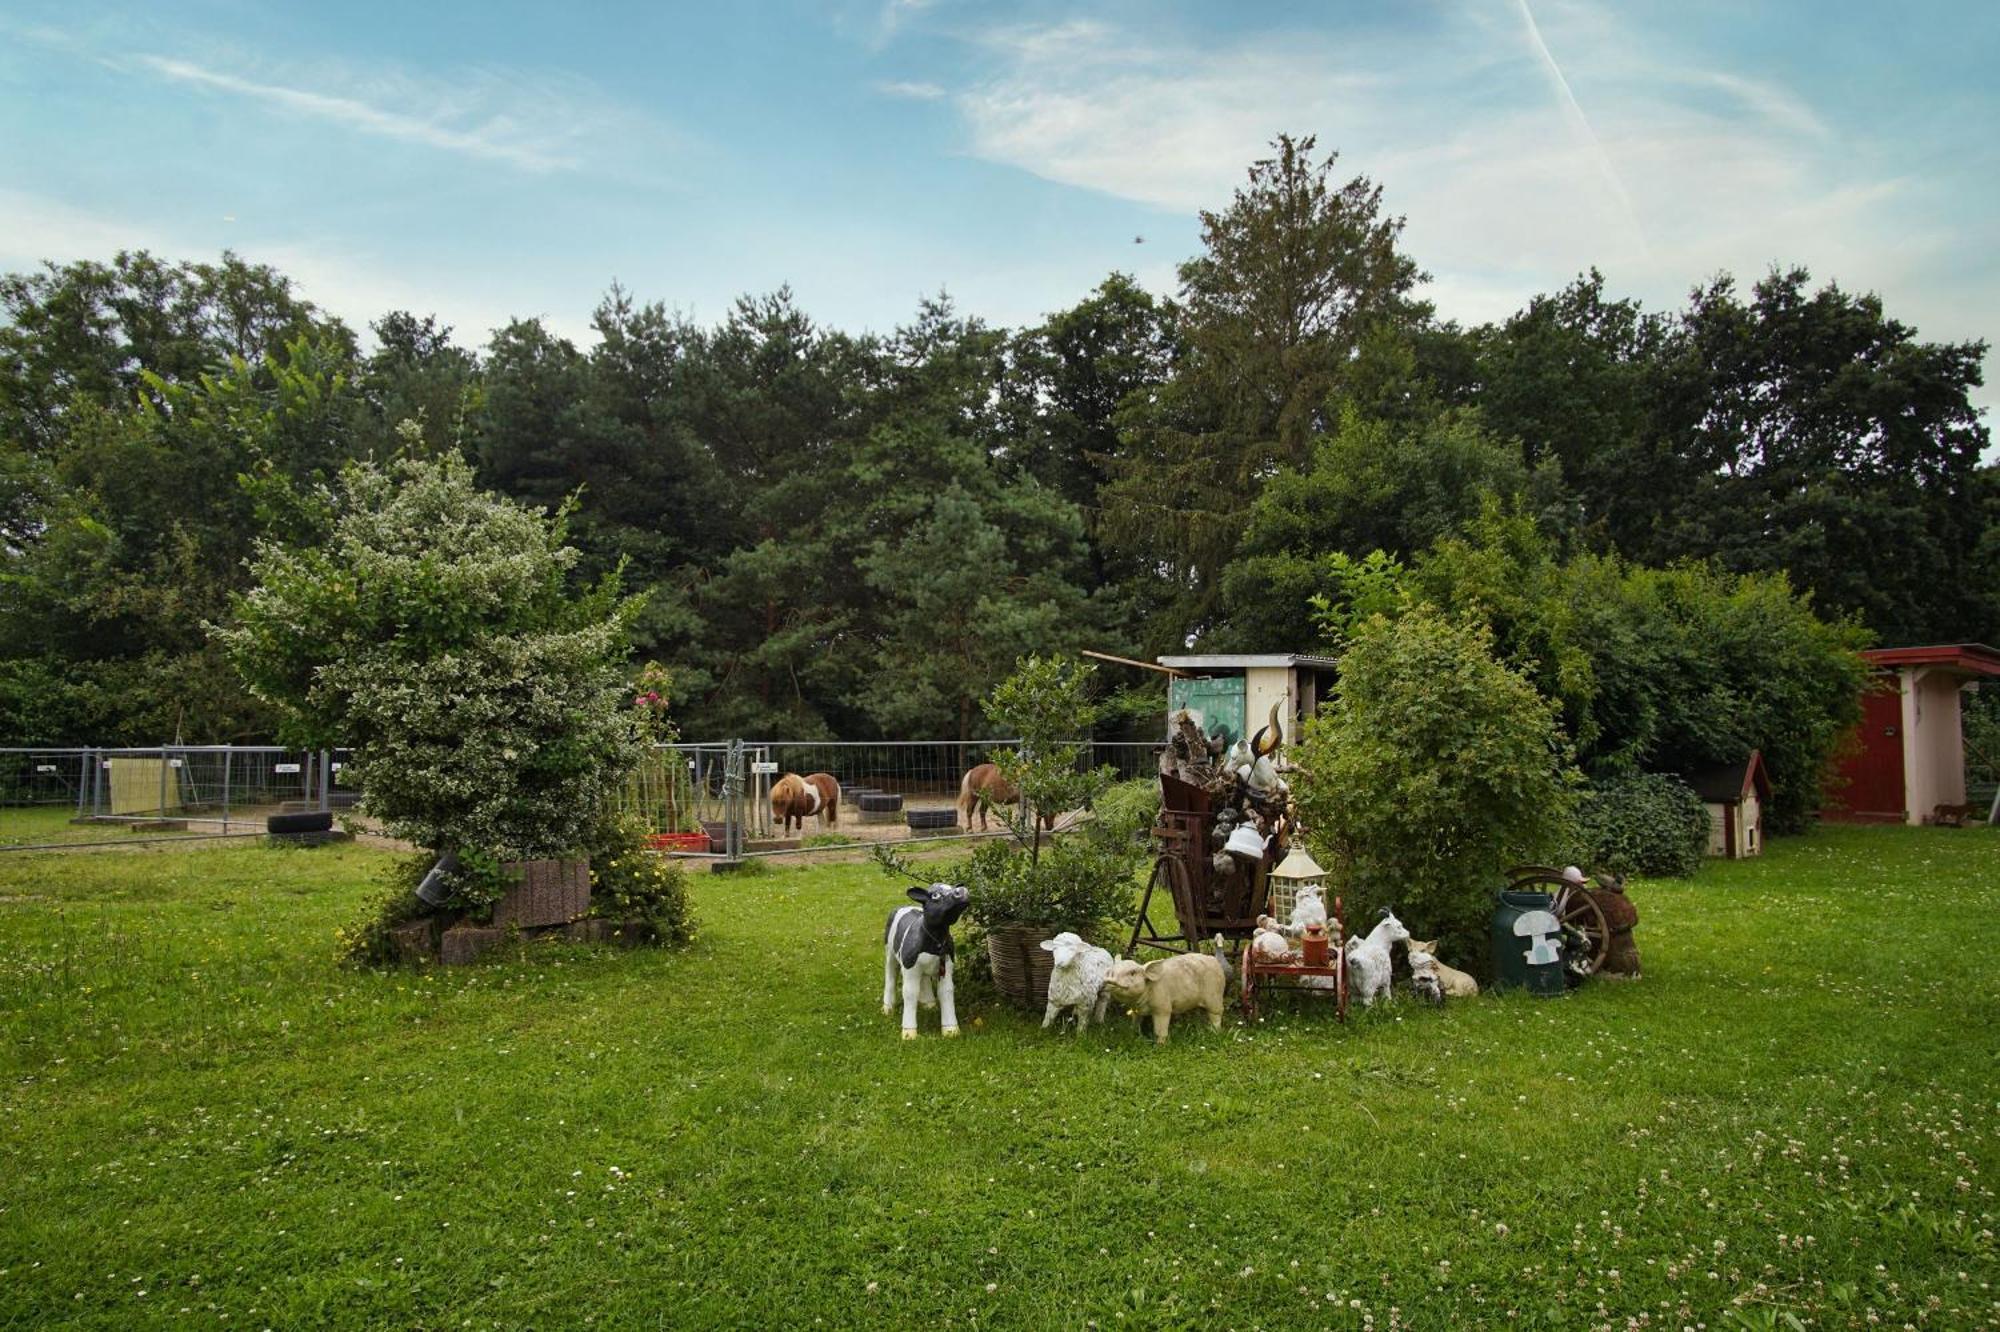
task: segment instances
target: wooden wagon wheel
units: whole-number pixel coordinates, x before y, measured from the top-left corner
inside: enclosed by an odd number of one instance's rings
[[[1547,866],[1516,866],[1507,871],[1511,890],[1520,890],[1546,887],[1554,897],[1553,910],[1562,929],[1568,954],[1567,968],[1578,977],[1595,975],[1608,958],[1611,932],[1605,916],[1588,889],[1579,887],[1566,878],[1561,870]]]
[[[1555,906],[1557,917],[1563,929],[1569,954],[1567,966],[1579,976],[1595,975],[1608,958],[1611,932],[1603,912],[1589,892],[1571,886],[1569,891],[1558,896]]]

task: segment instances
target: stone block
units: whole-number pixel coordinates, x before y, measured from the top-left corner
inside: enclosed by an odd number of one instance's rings
[[[493,922],[496,926],[517,925],[523,928],[565,924],[586,914],[590,903],[589,861],[583,860],[542,860],[511,862],[505,868],[516,877],[516,885],[501,898],[494,911]]]
[[[412,963],[435,958],[438,948],[439,922],[430,916],[405,922],[388,930],[388,945],[399,962]]]
[[[440,959],[446,965],[466,965],[506,941],[509,931],[503,927],[460,924],[444,931],[441,938]]]

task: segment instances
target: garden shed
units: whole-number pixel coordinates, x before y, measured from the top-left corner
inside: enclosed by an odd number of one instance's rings
[[[1861,653],[1872,669],[1872,681],[1862,697],[1863,716],[1853,744],[1837,768],[1838,779],[1823,816],[1837,821],[1921,824],[1937,820],[1941,810],[1962,809],[1966,801],[1965,761],[1960,704],[1961,692],[2000,675],[2000,651],[1978,643],[1874,649]]]
[[[1752,750],[1743,761],[1696,770],[1686,775],[1686,779],[1707,808],[1711,821],[1707,855],[1734,859],[1760,855],[1764,841],[1764,808],[1770,803],[1771,787],[1760,751]]]
[[[1232,743],[1262,726],[1274,703],[1278,704],[1286,742],[1296,741],[1300,722],[1312,714],[1333,689],[1338,663],[1335,657],[1307,654],[1208,655],[1159,656],[1158,663],[1177,673],[1169,687],[1169,716],[1185,707],[1198,715],[1204,732],[1212,734],[1220,727]]]

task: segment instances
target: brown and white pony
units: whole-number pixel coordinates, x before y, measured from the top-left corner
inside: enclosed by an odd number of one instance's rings
[[[973,813],[977,809],[982,832],[988,830],[988,809],[994,805],[1017,805],[1020,801],[1019,791],[1004,776],[996,765],[990,762],[977,765],[967,772],[962,780],[957,801],[959,816],[966,829],[970,832]],[[1038,817],[1044,830],[1053,830],[1056,814],[1052,812],[1041,812]]]
[[[772,816],[781,822],[782,831],[788,835],[795,819],[802,834],[807,818],[816,816],[821,828],[838,824],[839,782],[830,774],[818,772],[803,777],[787,772],[772,786],[770,796]]]

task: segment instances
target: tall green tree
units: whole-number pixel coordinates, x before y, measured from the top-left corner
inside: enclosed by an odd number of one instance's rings
[[[1180,327],[1186,350],[1171,384],[1151,401],[1133,404],[1126,418],[1127,443],[1103,492],[1105,539],[1157,575],[1162,626],[1153,639],[1208,630],[1217,610],[1221,570],[1233,552],[1263,481],[1280,466],[1305,464],[1313,437],[1329,428],[1358,350],[1380,327],[1419,324],[1429,312],[1412,294],[1424,275],[1397,247],[1402,220],[1382,215],[1380,187],[1363,177],[1335,183],[1336,153],[1316,159],[1314,138],[1278,137],[1271,157],[1257,161],[1226,210],[1202,213],[1203,252],[1180,267]]]

